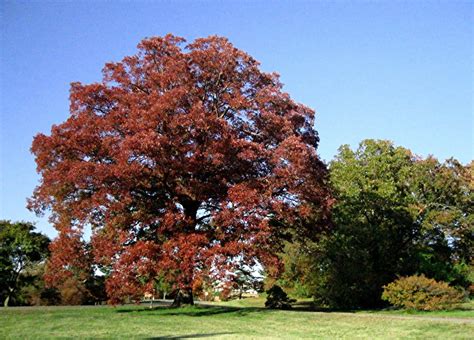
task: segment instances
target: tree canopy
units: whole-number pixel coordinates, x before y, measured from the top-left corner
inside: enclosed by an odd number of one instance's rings
[[[31,276],[27,271],[35,265],[45,261],[48,254],[48,246],[50,241],[48,237],[40,233],[34,231],[35,228],[33,224],[25,222],[17,222],[13,223],[9,221],[3,220],[0,223],[0,295],[5,307],[12,303],[21,303],[20,298],[18,294],[21,288],[27,283]]]
[[[471,165],[464,166],[452,158],[443,163],[432,157],[422,158],[415,155],[409,150],[384,140],[363,140],[354,151],[347,144],[341,147],[337,156],[330,164],[331,186],[336,200],[332,214],[334,225],[330,232],[322,236],[317,242],[287,247],[285,258],[287,272],[285,276],[289,280],[304,282],[320,304],[338,308],[368,308],[382,305],[382,287],[400,276],[420,274],[466,288],[470,285],[469,272],[473,272],[474,226],[474,184]]]
[[[51,219],[60,235],[53,243],[49,269],[51,281],[58,280],[82,266],[87,252],[81,240],[84,225],[92,226],[91,253],[95,262],[110,268],[106,289],[112,302],[121,302],[126,296],[136,298],[153,289],[155,279],[164,273],[181,291],[189,294],[194,281],[205,274],[221,276],[230,271],[236,262],[251,265],[258,261],[271,268],[279,268],[276,254],[291,227],[298,229],[298,234],[311,234],[328,225],[331,196],[326,187],[327,171],[316,152],[319,140],[314,124],[314,110],[293,101],[283,90],[277,74],[261,72],[258,61],[220,37],[201,38],[185,46],[184,38],[168,35],[143,40],[138,46],[138,53],[104,67],[102,82],[91,84],[72,83],[70,94],[70,117],[63,123],[53,126],[50,135],[38,134],[34,139],[32,147],[41,181],[29,202],[29,207],[39,213],[51,209]],[[310,216],[311,223],[304,222]]]

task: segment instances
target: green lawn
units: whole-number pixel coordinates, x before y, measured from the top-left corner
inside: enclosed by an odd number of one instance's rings
[[[165,307],[150,309],[144,306],[123,306],[114,308],[109,306],[55,307],[29,307],[0,309],[0,338],[20,339],[29,338],[65,338],[69,337],[94,338],[141,338],[182,339],[201,338],[221,339],[284,338],[288,339],[309,338],[385,338],[418,338],[422,339],[445,338],[470,339],[474,333],[474,310],[446,312],[409,314],[395,311],[345,313],[313,312],[304,310],[286,311],[272,311],[261,308],[262,299],[246,299],[242,301],[172,309]]]

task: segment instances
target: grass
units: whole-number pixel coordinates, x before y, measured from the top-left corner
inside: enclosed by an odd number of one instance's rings
[[[432,317],[459,318],[474,318],[474,299],[472,301],[462,304],[453,310],[431,311],[401,310],[394,309],[392,308],[380,310],[362,310],[352,311],[349,313],[365,314],[390,315],[409,316]],[[265,297],[260,297],[258,298],[251,298],[240,300],[233,300],[226,302],[218,303],[218,305],[238,307],[264,307]],[[298,311],[303,310],[310,310],[322,312],[336,312],[338,311],[316,309],[312,304],[312,299],[308,298],[309,299],[298,299],[297,303],[293,304],[293,308]]]
[[[468,305],[466,310],[447,312],[418,313],[410,314],[398,311],[388,311],[345,313],[318,312],[306,311],[302,308],[291,311],[275,311],[262,308],[263,299],[245,299],[245,300],[194,306],[175,309],[164,307],[150,309],[145,306],[128,306],[112,307],[108,306],[50,307],[0,308],[0,338],[13,339],[34,338],[38,339],[55,338],[134,338],[179,339],[204,338],[219,339],[249,339],[264,338],[271,339],[330,338],[351,339],[355,338],[386,339],[408,338],[433,339],[437,338],[470,339],[474,333],[474,310]]]

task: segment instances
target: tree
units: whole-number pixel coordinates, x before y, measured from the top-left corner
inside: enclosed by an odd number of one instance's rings
[[[27,305],[39,306],[42,305],[61,305],[61,297],[60,293],[56,288],[50,287],[46,287],[44,277],[46,262],[42,262],[32,266],[25,271],[25,274],[30,278],[21,288],[18,294]]]
[[[472,203],[474,198],[472,169],[452,159],[442,163],[431,157],[424,159],[401,147],[396,147],[389,141],[364,140],[354,152],[347,146],[342,146],[335,160],[330,163],[331,184],[337,201],[333,210],[334,228],[308,250],[298,262],[305,263],[311,260],[309,286],[319,303],[338,308],[378,307],[384,303],[381,299],[383,286],[401,276],[420,274],[466,287],[470,284],[468,274],[472,268],[473,252],[473,223],[474,213]]]
[[[297,302],[295,301],[297,300],[289,298],[287,294],[281,287],[277,285],[273,285],[267,292],[267,298],[265,302],[265,307],[272,309],[292,309],[291,303]]]
[[[243,298],[243,294],[250,290],[257,291],[262,290],[263,286],[263,282],[262,273],[257,270],[257,268],[250,268],[242,264],[236,266],[231,279],[233,289],[238,292],[238,298],[241,299]]]
[[[42,179],[28,205],[39,214],[51,208],[53,222],[59,233],[52,256],[64,259],[55,263],[63,274],[79,264],[82,257],[72,251],[86,224],[92,227],[92,252],[95,262],[112,268],[106,284],[110,302],[118,303],[128,296],[136,299],[153,290],[154,280],[163,270],[179,290],[175,303],[192,302],[192,283],[206,272],[219,277],[231,271],[236,258],[251,266],[258,262],[278,269],[276,253],[290,228],[299,228],[299,234],[316,232],[327,224],[331,199],[326,187],[327,169],[315,153],[319,139],[314,127],[314,111],[293,101],[283,90],[277,75],[261,72],[257,61],[222,38],[216,36],[198,39],[185,47],[183,38],[168,35],[143,40],[138,46],[138,53],[119,62],[105,64],[103,82],[88,85],[71,83],[71,115],[66,122],[53,127],[49,136],[37,134],[31,147]],[[319,217],[310,227],[303,222],[308,215]]]
[[[34,231],[35,227],[32,223],[24,222],[13,222],[2,220],[0,222],[0,295],[6,308],[12,302],[17,303],[21,303],[21,296],[18,294],[23,286],[30,282],[35,277],[27,271],[34,266],[46,260],[48,253],[48,245],[50,241],[48,237],[40,233]]]
[[[281,260],[284,265],[284,271],[278,281],[278,284],[291,294],[293,296],[301,298],[307,298],[312,297],[313,290],[311,287],[312,278],[314,274],[314,259],[312,255],[318,245],[318,242],[308,240],[300,241],[287,242],[283,251],[280,255]],[[324,236],[323,232],[320,237]]]
[[[415,198],[410,207],[414,212],[415,220],[420,227],[420,232],[417,242],[417,257],[420,268],[420,272],[439,281],[445,281],[455,285],[466,287],[473,283],[469,276],[474,270],[474,184],[473,161],[465,167],[453,158],[449,159],[443,163],[438,162],[435,158],[429,157],[425,159],[417,159],[412,170],[410,191]]]
[[[172,289],[172,285],[163,274],[159,275],[160,276],[155,277],[155,290],[158,294],[158,296],[162,296],[162,300],[166,300],[166,298],[167,294],[171,293]]]
[[[322,241],[323,256],[319,265],[324,274],[317,277],[316,294],[320,301],[332,307],[340,308],[375,307],[380,305],[383,285],[392,281],[399,274],[408,274],[414,270],[410,263],[413,247],[412,241],[417,231],[411,214],[407,209],[411,197],[404,180],[410,173],[412,158],[411,152],[403,148],[396,148],[388,141],[364,140],[354,152],[347,146],[342,146],[336,158],[330,165],[331,181],[337,202],[334,207],[333,215],[335,226],[335,233]]]

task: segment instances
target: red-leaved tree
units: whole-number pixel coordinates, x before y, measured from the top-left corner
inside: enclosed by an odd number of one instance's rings
[[[252,265],[258,262],[269,268],[279,269],[276,253],[281,249],[282,240],[291,236],[311,235],[327,225],[331,197],[326,187],[327,169],[315,153],[319,139],[314,127],[314,111],[293,101],[283,90],[278,75],[260,72],[258,62],[223,38],[215,36],[199,39],[188,45],[179,37],[168,35],[143,40],[138,46],[138,53],[119,62],[105,64],[103,82],[87,85],[72,82],[70,94],[70,117],[62,124],[53,126],[50,136],[39,134],[34,138],[32,148],[42,180],[29,202],[29,207],[39,213],[49,210],[60,236],[53,242],[49,267],[51,282],[71,276],[75,267],[81,268],[81,259],[88,258],[78,247],[83,226],[92,226],[91,253],[95,262],[111,269],[106,285],[111,303],[120,303],[125,297],[136,299],[153,290],[155,279],[163,275],[178,288],[176,303],[192,301],[192,284],[207,274],[218,278],[230,273],[236,263]]]

